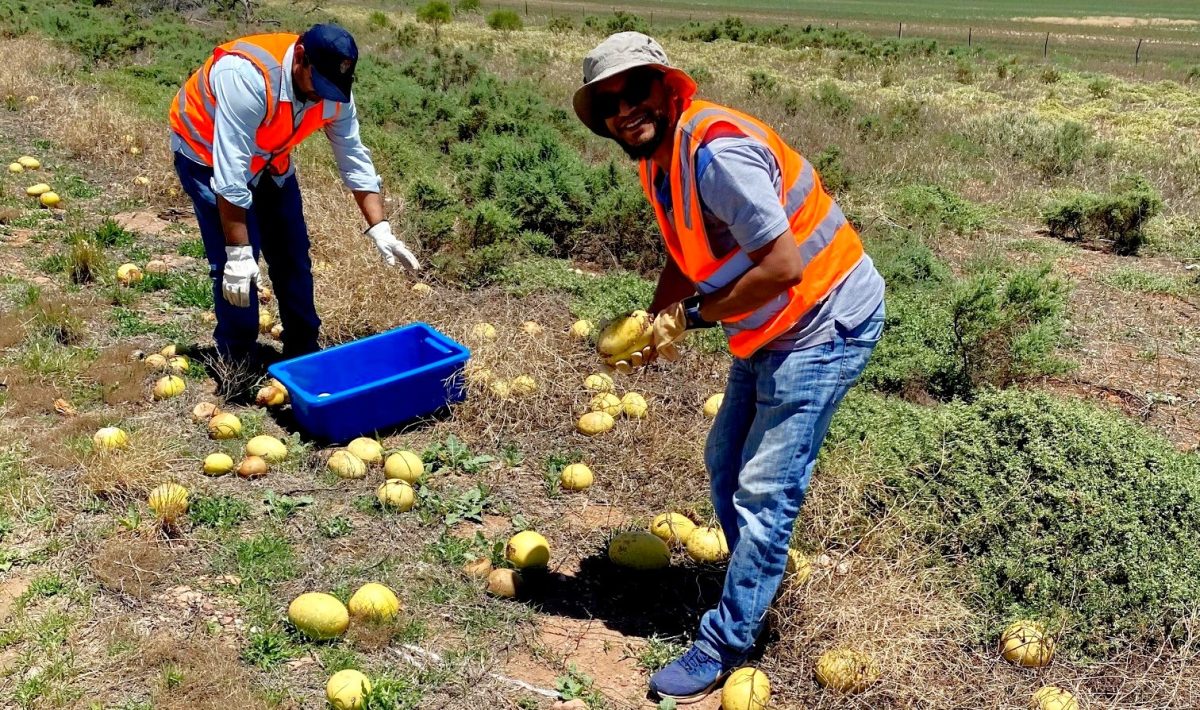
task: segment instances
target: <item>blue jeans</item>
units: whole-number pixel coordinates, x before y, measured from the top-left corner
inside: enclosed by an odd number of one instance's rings
[[[283,356],[289,358],[316,351],[320,321],[315,310],[309,240],[298,182],[293,174],[281,186],[265,175],[252,190],[253,203],[247,214],[247,227],[255,258],[264,256],[279,305],[280,320],[283,327]],[[214,193],[210,184],[214,171],[176,152],[174,165],[185,193],[191,198],[199,225],[212,280],[217,322],[214,337],[218,353],[224,358],[241,359],[253,357],[259,331],[258,298],[256,289],[251,289],[249,307],[244,308],[232,305],[222,295],[221,284],[225,263],[225,240]]]
[[[792,531],[807,490],[821,445],[838,405],[864,369],[883,330],[884,309],[882,303],[873,315],[852,331],[839,328],[832,342],[796,351],[760,351],[747,359],[734,359],[722,404],[707,440],[705,458],[711,481],[712,503],[731,550],[722,597],[717,607],[703,615],[696,643],[704,652],[727,663],[740,663],[751,650],[763,626],[767,611],[782,582]]]

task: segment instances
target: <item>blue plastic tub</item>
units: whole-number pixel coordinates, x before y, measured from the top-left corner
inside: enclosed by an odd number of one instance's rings
[[[343,442],[358,436],[389,428],[435,411],[464,398],[462,370],[471,353],[468,349],[424,323],[413,323],[390,331],[275,364],[267,368],[288,390],[298,427],[309,437],[330,442]]]

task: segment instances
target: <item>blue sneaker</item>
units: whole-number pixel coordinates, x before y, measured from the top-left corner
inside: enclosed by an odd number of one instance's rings
[[[661,669],[651,677],[649,684],[651,692],[661,699],[670,698],[681,704],[685,704],[701,700],[717,688],[723,681],[731,669],[724,666],[720,660],[712,658],[694,644],[683,656]]]

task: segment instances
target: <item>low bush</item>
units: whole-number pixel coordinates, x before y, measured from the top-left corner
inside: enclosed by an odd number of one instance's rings
[[[1060,648],[1076,658],[1126,652],[1129,643],[1152,645],[1166,637],[1185,634],[1180,622],[1190,615],[1200,594],[1200,538],[1193,533],[1200,524],[1200,455],[1178,452],[1169,442],[1116,412],[1038,392],[983,390],[973,401],[929,409],[862,392],[851,393],[835,418],[827,442],[829,449],[860,444],[882,475],[866,492],[866,507],[878,516],[893,515],[906,523],[910,532],[963,574],[968,599],[986,618],[979,641],[991,643],[1002,626],[1016,618],[1039,618],[1067,631],[1059,639]]]
[[[519,14],[515,11],[502,9],[490,13],[487,18],[487,23],[490,28],[497,31],[505,32],[518,31],[523,29],[523,23]]]
[[[853,180],[849,172],[842,161],[843,154],[839,146],[831,145],[814,156],[811,161],[818,174],[825,189],[836,196],[841,196],[851,187]]]
[[[1145,240],[1144,228],[1147,221],[1162,211],[1163,203],[1156,190],[1141,176],[1131,176],[1119,181],[1110,194],[1079,193],[1053,202],[1044,210],[1042,217],[1051,235],[1069,241],[1084,241],[1098,244],[1122,255],[1135,255]]]
[[[814,101],[832,115],[836,117],[844,117],[855,112],[856,108],[855,102],[832,81],[827,80],[819,84],[814,94]]]
[[[893,60],[908,57],[932,56],[939,51],[936,41],[924,39],[895,39],[877,40],[863,33],[811,25],[793,27],[788,25],[758,26],[747,25],[740,17],[728,17],[723,20],[711,22],[689,22],[676,30],[677,37],[686,40],[710,42],[723,39],[732,41],[796,49],[807,47],[840,50],[871,60]]]
[[[957,279],[913,231],[899,230],[884,236],[868,239],[868,250],[888,285],[886,331],[863,376],[863,381],[880,391],[900,393],[919,400],[930,397],[939,399],[970,398],[983,386],[1005,386],[1021,379],[1065,371],[1066,365],[1054,355],[1063,333],[1067,290],[1064,283],[1050,274],[1048,266],[1007,269],[993,267],[984,272]]]
[[[926,233],[935,233],[944,229],[959,234],[974,232],[984,227],[988,220],[984,208],[961,197],[951,190],[940,186],[928,185],[908,185],[896,191],[893,198],[899,213],[909,219],[911,227]]]
[[[567,34],[575,31],[576,27],[571,18],[564,15],[552,17],[547,25],[547,29],[551,32],[557,34]]]
[[[1004,157],[1016,159],[1032,167],[1043,180],[1070,176],[1082,165],[1107,156],[1112,150],[1108,143],[1096,141],[1092,129],[1078,122],[1070,121],[1055,123],[1020,114],[1007,113],[974,121],[969,132],[970,140],[999,152]]]
[[[455,5],[455,12],[460,13],[468,13],[479,12],[481,7],[480,0],[458,0]]]
[[[773,94],[779,89],[779,82],[777,77],[768,72],[760,70],[752,70],[749,74],[749,93],[752,95],[768,95]]]

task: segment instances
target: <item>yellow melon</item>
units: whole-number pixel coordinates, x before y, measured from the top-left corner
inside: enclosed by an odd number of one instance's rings
[[[641,394],[634,392],[627,392],[620,401],[623,413],[628,417],[638,419],[646,417],[648,410],[647,402]]]
[[[880,673],[877,663],[867,654],[850,649],[843,648],[826,651],[818,659],[815,666],[816,681],[823,687],[843,693],[854,693],[861,692],[878,680]]]
[[[365,463],[351,452],[343,449],[334,452],[327,461],[327,468],[341,478],[352,479],[360,479],[365,477],[367,469]]]
[[[699,562],[711,563],[726,559],[729,555],[729,550],[724,533],[719,527],[702,527],[696,527],[686,541],[686,549],[690,557]]]
[[[326,689],[326,697],[333,710],[361,710],[364,705],[364,697],[371,691],[372,686],[368,677],[359,671],[352,669],[344,669],[332,675],[327,682]]]
[[[1036,710],[1079,710],[1079,703],[1075,696],[1070,692],[1058,686],[1044,686],[1034,693],[1031,700],[1031,709]]]
[[[309,592],[296,597],[288,606],[288,618],[296,629],[309,638],[316,640],[323,640],[338,637],[345,632],[349,624],[349,613],[345,606],[335,597],[326,593]]]
[[[605,393],[612,392],[614,388],[614,383],[612,379],[608,374],[602,373],[594,373],[586,377],[584,381],[584,386],[587,390],[598,393]]]
[[[366,464],[372,464],[381,463],[383,459],[382,455],[383,451],[382,445],[374,439],[367,437],[358,437],[351,441],[347,446],[347,450],[359,458]]]
[[[169,375],[159,379],[154,386],[153,391],[154,398],[160,400],[170,398],[178,395],[184,392],[186,387],[185,381],[180,377],[173,375]]]
[[[351,597],[348,604],[348,611],[353,618],[375,621],[385,621],[395,618],[400,609],[400,601],[392,590],[381,584],[372,582],[361,586]]]
[[[719,393],[711,396],[706,400],[703,406],[703,413],[706,418],[715,418],[723,402],[724,397],[724,393]]]
[[[247,443],[245,449],[247,455],[260,457],[270,463],[277,463],[286,459],[288,452],[287,446],[277,438],[269,435],[261,435],[251,438]]]
[[[560,474],[560,484],[563,489],[574,491],[581,491],[590,487],[594,480],[594,475],[591,469],[586,465],[582,463],[576,463],[564,467]]]
[[[242,427],[240,419],[231,413],[219,412],[212,417],[208,422],[208,428],[210,437],[218,440],[222,440],[235,438],[240,435]]]
[[[165,524],[172,524],[188,510],[189,495],[187,489],[177,483],[166,483],[157,487],[150,492],[148,499],[148,505],[159,520]]]
[[[422,459],[414,452],[406,450],[401,450],[390,455],[385,462],[384,467],[385,476],[389,479],[396,479],[404,481],[410,484],[416,483],[424,473],[424,467]]]
[[[129,442],[128,435],[121,429],[117,427],[103,427],[95,432],[92,439],[94,448],[101,451],[110,451],[127,447]]]
[[[611,561],[618,565],[641,570],[662,569],[670,564],[670,552],[665,542],[656,536],[644,531],[628,531],[616,535],[609,544],[608,555]]]
[[[548,541],[540,534],[531,530],[526,530],[518,533],[509,539],[506,548],[506,559],[515,567],[519,569],[534,568],[544,568],[549,564],[550,554]]]
[[[721,710],[764,710],[769,707],[771,691],[769,679],[766,674],[759,670],[747,666],[736,670],[728,677],[722,689],[721,696]]]
[[[1043,667],[1049,664],[1053,658],[1055,643],[1042,624],[1029,620],[1018,620],[1005,629],[1000,640],[1000,653],[1006,660],[1023,667]]]
[[[680,513],[662,513],[655,517],[650,525],[650,532],[667,543],[685,544],[697,527],[694,522]]]
[[[588,436],[592,436],[607,432],[612,429],[615,424],[614,417],[605,412],[589,412],[581,417],[577,424],[577,430]]]
[[[406,512],[412,509],[415,503],[415,493],[412,487],[403,480],[395,479],[388,479],[377,488],[376,497],[382,507],[402,512]]]
[[[207,456],[203,463],[203,471],[206,475],[213,476],[218,476],[226,474],[233,470],[234,463],[231,457],[224,453],[214,453]]]

